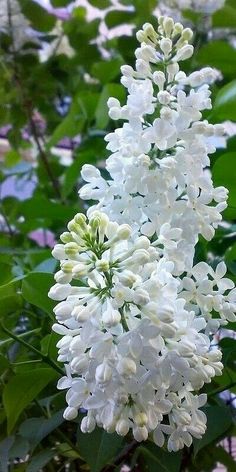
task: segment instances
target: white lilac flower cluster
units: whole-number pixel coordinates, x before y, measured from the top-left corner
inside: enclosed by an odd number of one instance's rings
[[[68,389],[66,396],[68,406],[63,414],[66,419],[74,419],[81,407],[88,412],[80,424],[82,432],[91,432],[97,424],[107,431],[125,435],[131,430],[136,441],[146,440],[151,432],[156,444],[161,447],[167,438],[167,447],[171,452],[192,444],[192,437],[201,438],[206,428],[206,416],[199,408],[205,404],[207,396],[196,392],[222,371],[221,351],[211,348],[211,336],[220,325],[236,319],[236,290],[232,281],[225,277],[226,267],[223,261],[214,269],[204,262],[193,265],[195,247],[200,234],[210,241],[221,218],[221,212],[226,206],[227,191],[223,188],[214,188],[209,171],[209,153],[214,152],[212,137],[223,133],[222,127],[203,121],[201,111],[211,107],[209,84],[215,80],[215,71],[209,68],[187,75],[179,70],[178,62],[191,56],[194,48],[188,43],[193,33],[170,18],[161,16],[157,33],[149,23],[136,35],[142,46],[136,50],[136,70],[129,66],[122,66],[122,83],[128,90],[127,104],[122,107],[115,97],[108,100],[110,118],[126,120],[122,127],[107,135],[108,148],[112,153],[105,166],[111,177],[105,181],[98,170],[88,164],[83,167],[82,176],[88,182],[80,191],[81,198],[99,200],[85,215],[79,214],[68,224],[68,231],[61,235],[62,244],[55,245],[53,256],[60,261],[60,269],[55,276],[56,283],[49,292],[50,297],[59,302],[54,310],[57,322],[52,328],[63,337],[58,344],[60,361],[66,365],[66,375],[59,382],[58,388]]]
[[[190,9],[197,12],[201,12],[207,14],[212,14],[216,11],[224,6],[225,0],[164,0],[163,3],[171,8],[176,8],[182,10],[186,9]]]

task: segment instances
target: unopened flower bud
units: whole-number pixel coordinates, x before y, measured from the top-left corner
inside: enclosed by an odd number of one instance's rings
[[[89,363],[89,362],[86,356],[82,356],[80,357],[74,357],[70,363],[70,365],[72,372],[79,374],[81,374],[87,370]]]
[[[121,67],[121,72],[124,76],[129,77],[133,77],[134,71],[132,67],[128,65],[124,65],[122,66]]]
[[[64,244],[56,244],[52,251],[52,254],[54,258],[58,260],[62,260],[66,258],[65,248]]]
[[[67,283],[62,285],[58,283],[56,283],[49,291],[48,295],[49,297],[50,298],[57,301],[60,301],[68,297],[71,291],[71,285]]]
[[[94,430],[96,426],[96,422],[93,416],[90,416],[88,415],[82,419],[81,423],[80,428],[83,433],[90,433]]]
[[[163,52],[166,58],[167,57],[170,53],[172,49],[172,42],[171,40],[167,38],[163,38],[160,42],[160,47]]]
[[[75,408],[71,407],[67,407],[64,412],[63,415],[63,416],[65,419],[70,421],[76,418],[78,414],[78,410]]]
[[[165,74],[163,72],[159,71],[155,71],[153,75],[153,80],[156,85],[158,85],[159,89],[159,90],[163,90],[164,84],[166,80]]]
[[[121,320],[121,316],[118,310],[113,309],[109,307],[106,311],[103,312],[102,316],[102,320],[104,324],[108,327],[116,326]]]
[[[60,237],[61,241],[65,244],[72,242],[73,242],[73,238],[70,232],[63,232]]]
[[[109,261],[103,259],[101,260],[97,260],[95,266],[96,264],[96,269],[100,272],[106,272],[108,271],[110,266]]]
[[[103,385],[107,383],[111,380],[112,374],[112,370],[110,366],[106,363],[102,363],[104,364],[101,364],[96,368],[95,377],[97,383]]]
[[[163,24],[163,28],[165,33],[168,38],[171,36],[174,26],[174,22],[172,18],[170,17],[164,17]]]
[[[72,278],[72,274],[70,273],[65,273],[64,271],[60,270],[54,275],[55,281],[62,284],[66,284],[70,282],[71,282]]]
[[[188,45],[186,45],[182,47],[178,50],[176,55],[175,58],[177,62],[179,61],[183,61],[188,59],[193,55],[194,49],[192,45],[186,44]]]
[[[74,242],[70,242],[65,244],[65,252],[67,256],[73,258],[78,254],[79,250],[79,246]]]
[[[132,272],[128,270],[124,270],[119,274],[118,275],[120,281],[122,285],[123,285],[127,287],[132,287],[135,282],[136,282],[137,278],[137,276]]]
[[[113,107],[109,109],[109,117],[113,120],[119,120],[121,117],[121,108],[115,107]]]
[[[146,441],[148,437],[148,428],[147,430],[146,426],[142,426],[144,427],[138,427],[133,429],[133,434],[136,441],[139,442]]]
[[[73,304],[67,301],[63,301],[56,305],[56,306],[53,310],[57,319],[60,321],[66,320],[70,316],[73,309]]]
[[[182,34],[182,38],[187,41],[190,41],[192,39],[193,35],[193,31],[189,28],[185,28],[184,30],[183,28]]]
[[[117,239],[121,240],[125,240],[129,239],[130,236],[132,231],[131,227],[127,224],[123,224],[118,227],[116,235]]]
[[[136,290],[135,291],[133,299],[134,303],[138,305],[143,305],[147,304],[150,300],[150,297],[147,291],[140,288],[139,288]]]
[[[130,428],[129,423],[130,422],[123,419],[119,419],[116,425],[116,431],[118,435],[122,436],[126,436],[128,433]]]
[[[86,276],[88,273],[89,267],[91,266],[82,263],[78,263],[73,267],[72,272],[73,278],[78,278]]]
[[[157,96],[159,102],[163,105],[167,105],[169,104],[171,99],[171,95],[166,91],[160,91]]]
[[[132,256],[132,260],[134,264],[138,264],[141,265],[145,264],[149,261],[150,257],[148,251],[144,249],[138,249],[134,251]]]
[[[113,97],[110,97],[107,102],[107,104],[109,108],[118,107],[118,108],[120,107],[120,103],[118,99]]]
[[[71,314],[71,316],[75,318],[77,321],[81,322],[85,322],[91,317],[91,313],[88,307],[84,307],[79,305],[74,308]]]
[[[136,239],[134,245],[136,250],[137,249],[143,249],[148,250],[150,246],[150,240],[145,236],[140,236],[140,237]]]

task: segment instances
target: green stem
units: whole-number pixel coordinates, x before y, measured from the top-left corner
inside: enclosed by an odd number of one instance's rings
[[[22,339],[22,338],[17,335],[14,334],[10,331],[1,323],[1,327],[4,332],[10,337],[21,344],[39,356],[40,356],[43,361],[49,365],[61,375],[64,375],[64,371],[58,366],[56,362],[55,362],[46,355],[45,355],[40,351],[36,348]]]
[[[121,318],[121,322],[123,327],[126,332],[129,331],[128,325],[127,324],[126,319],[123,308],[120,308]]]

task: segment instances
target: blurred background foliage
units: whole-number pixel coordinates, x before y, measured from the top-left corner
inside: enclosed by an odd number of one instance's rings
[[[125,101],[125,92],[119,81],[121,64],[134,62],[134,50],[137,46],[134,32],[146,21],[157,25],[158,0],[121,0],[117,2],[106,0],[79,1],[73,8],[69,0],[53,0],[48,11],[32,0],[0,0],[0,271],[0,386],[2,397],[0,412],[0,472],[15,471],[37,472],[42,471],[120,471],[125,464],[133,471],[167,472],[190,471],[213,471],[218,461],[230,472],[236,471],[232,455],[235,435],[234,414],[236,387],[235,361],[236,357],[235,322],[229,325],[230,331],[223,330],[215,341],[220,343],[225,367],[223,376],[216,378],[205,390],[209,396],[205,410],[208,417],[208,428],[203,440],[194,441],[194,446],[179,453],[169,453],[149,441],[140,445],[128,437],[124,438],[98,430],[89,435],[80,433],[79,420],[64,422],[62,415],[65,404],[64,393],[56,391],[56,383],[62,372],[62,367],[57,363],[56,334],[51,332],[53,303],[47,296],[56,262],[51,258],[51,247],[74,214],[85,209],[77,194],[80,183],[80,170],[84,163],[94,163],[102,169],[107,153],[102,137],[115,126],[109,120],[106,103],[110,95]],[[224,215],[224,222],[210,243],[200,240],[197,249],[197,259],[206,260],[214,266],[225,256],[229,275],[236,283],[236,134],[232,121],[236,121],[236,0],[227,0],[225,6],[210,19],[189,11],[183,12],[184,22],[194,28],[195,55],[185,66],[187,72],[209,65],[220,70],[221,78],[213,87],[213,109],[205,116],[211,123],[232,120],[227,125],[230,135],[225,148],[219,147],[211,159],[214,183],[230,188],[229,206]],[[223,438],[229,438],[226,449],[222,442]]]

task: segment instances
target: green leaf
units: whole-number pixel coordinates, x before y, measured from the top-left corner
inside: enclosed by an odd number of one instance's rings
[[[213,18],[213,26],[216,27],[230,28],[231,27],[235,28],[236,22],[236,8],[234,8],[230,5],[225,5],[225,7],[215,12],[212,18]]]
[[[125,11],[111,10],[113,11],[109,11],[105,17],[105,22],[108,27],[111,28],[115,27],[121,24],[127,24],[133,21],[136,15],[136,13],[131,11]]]
[[[72,103],[68,114],[60,123],[56,128],[53,133],[47,145],[48,149],[58,143],[58,141],[66,137],[73,137],[81,132],[86,122],[91,121],[94,117],[94,112],[96,108],[98,100],[99,95],[97,93],[85,92],[81,93],[81,92],[75,96]]]
[[[32,418],[28,419],[22,423],[19,429],[19,434],[24,438],[28,440],[32,450],[47,436],[59,426],[64,422],[63,415],[63,410],[60,410],[49,418],[47,419],[43,417],[37,418]]]
[[[225,186],[229,191],[228,206],[236,209],[236,186],[235,184],[236,180],[236,153],[227,153],[223,154],[218,158],[213,167],[212,172],[214,184],[216,186]]]
[[[54,303],[51,299],[48,298],[48,293],[51,287],[54,283],[54,279],[52,274],[41,272],[42,273],[31,272],[24,280],[22,286],[22,294],[24,299],[28,302],[40,308],[51,316],[53,311]]]
[[[51,31],[54,26],[56,22],[56,18],[55,16],[50,14],[42,7],[37,3],[36,3],[32,0],[20,0],[22,11],[24,14],[30,21],[33,28],[40,31],[45,32]]]
[[[120,75],[120,68],[124,62],[121,58],[114,58],[116,59],[111,59],[108,61],[103,61],[97,62],[93,65],[92,70],[93,75],[97,78],[104,84],[105,84],[113,80],[118,76]]]
[[[132,4],[133,4],[136,10],[136,13],[140,16],[142,24],[143,24],[144,20],[144,9],[143,0],[133,0]],[[155,0],[145,0],[145,18],[152,14],[153,10],[155,9],[157,5],[157,1]],[[156,25],[154,25],[152,26],[156,27]],[[156,19],[155,16],[154,19]]]
[[[38,219],[47,218],[53,221],[57,220],[59,221],[63,221],[63,224],[67,220],[71,219],[74,215],[74,209],[68,206],[68,207],[62,204],[50,201],[43,196],[36,196],[26,200],[19,205],[19,210],[23,216],[27,219],[40,218]]]
[[[223,361],[224,366],[229,366],[233,370],[234,370],[236,359],[236,339],[232,338],[228,338],[226,337],[222,339],[221,339],[219,343],[220,346],[223,354],[223,358],[222,363]],[[236,371],[234,377],[236,381]]]
[[[16,312],[22,307],[23,301],[22,296],[18,294],[16,295],[11,295],[6,297],[2,297],[2,303],[0,303],[0,317],[3,317],[11,313]]]
[[[12,459],[25,459],[26,456],[29,449],[29,444],[27,440],[23,438],[16,434],[14,442],[9,452],[9,458]]]
[[[94,7],[100,9],[104,9],[109,7],[110,5],[110,0],[89,0],[89,3]]]
[[[236,52],[235,48],[228,43],[227,42],[218,40],[219,41],[213,41],[203,46],[199,51],[196,57],[197,60],[200,65],[204,65],[214,67],[220,70],[224,75],[235,76],[236,74]]]
[[[16,295],[16,291],[18,286],[19,288],[19,284],[20,278],[16,278],[5,284],[0,286],[0,300],[4,300],[6,298]]]
[[[20,286],[20,280],[24,277],[22,276],[18,276],[20,277],[16,277],[6,284],[0,286],[0,316],[5,316],[9,313],[13,312],[17,310],[21,307],[22,303],[22,299],[21,295],[17,293],[18,290]]]
[[[193,444],[194,446],[194,455],[196,456],[202,448],[215,441],[221,438],[221,437],[230,427],[232,423],[232,417],[229,409],[224,407],[216,406],[210,406],[203,409],[207,416],[207,429],[201,440],[194,440]]]
[[[39,368],[20,374],[18,374],[11,378],[8,384],[4,387],[3,394],[3,404],[6,412],[7,420],[7,429],[9,434],[13,430],[18,418],[22,412],[41,391],[47,386],[49,382],[56,378],[57,375],[53,369],[47,368]]]
[[[99,99],[95,115],[96,117],[96,124],[97,128],[103,129],[108,125],[109,121],[107,102],[110,96],[117,98],[122,102],[125,98],[125,93],[124,86],[123,88],[120,84],[110,83],[104,86],[101,94]]]
[[[226,120],[231,120],[236,121],[236,80],[234,80],[229,83],[220,89],[216,97],[213,108],[212,115],[214,118],[222,121],[228,119]]]
[[[51,0],[51,2],[52,6],[56,7],[60,7],[69,6],[67,5],[71,4],[71,0]]]
[[[84,434],[78,428],[77,438],[79,451],[90,467],[91,472],[99,472],[105,465],[110,464],[112,460],[118,453],[122,446],[123,438],[115,434],[111,434],[107,433],[100,429],[96,428],[96,430],[90,434]]]
[[[6,153],[5,156],[5,163],[7,167],[12,167],[19,163],[21,161],[21,157],[19,153],[16,150],[12,149]]]
[[[7,358],[1,354],[0,355],[0,374],[1,376],[3,372],[10,367],[10,364]]]
[[[179,472],[181,463],[181,452],[175,453],[170,453],[165,451],[154,444],[155,443],[148,442],[144,446],[140,446],[137,451],[139,455],[140,453],[144,457],[145,463],[149,472]]]
[[[51,459],[55,456],[55,451],[49,450],[51,449],[47,449],[45,450],[40,452],[33,457],[26,469],[26,472],[39,472],[40,470],[44,470],[42,468],[49,463]]]

